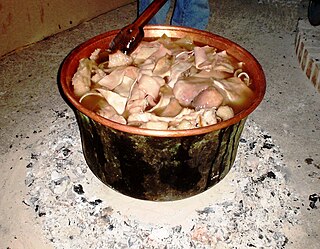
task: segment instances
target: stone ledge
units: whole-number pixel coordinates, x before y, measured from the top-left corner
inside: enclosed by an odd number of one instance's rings
[[[320,94],[320,33],[320,28],[312,26],[307,20],[298,20],[297,31],[295,42],[295,51],[300,65],[303,71],[315,87]]]

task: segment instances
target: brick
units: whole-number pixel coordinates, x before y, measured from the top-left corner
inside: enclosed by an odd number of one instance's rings
[[[298,38],[296,38],[296,44],[297,42],[296,47],[296,54],[298,55],[300,51],[301,47],[302,37],[302,35],[299,31],[297,34]]]
[[[320,94],[320,30],[313,26],[306,20],[300,20],[298,23],[298,31],[296,35],[295,42],[295,51],[301,68],[311,82]]]
[[[300,42],[297,57],[298,55],[298,61],[301,62],[302,55],[304,51],[304,44],[300,39]]]
[[[307,53],[305,65],[302,65],[301,67],[306,74],[309,79],[311,78],[312,71],[314,70],[313,65],[317,58],[320,58],[320,46],[319,48],[317,47],[307,48],[306,46],[305,53]]]
[[[309,80],[311,77],[312,73],[314,69],[314,65],[313,60],[312,61],[309,57],[308,60],[306,67],[305,72]]]
[[[298,32],[295,39],[295,51],[297,55],[298,53],[298,51],[300,43],[301,38],[301,34],[302,33]]]
[[[305,71],[306,66],[307,62],[308,54],[309,54],[307,49],[305,48],[303,51],[302,56],[301,54],[300,64],[303,71]]]
[[[319,86],[319,81],[320,73],[319,75],[320,65],[317,63],[314,64],[314,69],[310,79],[314,86]]]

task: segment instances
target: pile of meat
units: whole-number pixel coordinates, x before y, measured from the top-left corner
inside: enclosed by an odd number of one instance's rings
[[[81,58],[77,71],[73,77],[72,82],[75,94],[81,104],[105,118],[123,124],[135,126],[142,128],[164,130],[176,130],[197,128],[215,124],[231,118],[238,112],[250,105],[253,97],[253,91],[249,88],[250,82],[249,75],[243,71],[243,63],[236,60],[224,51],[218,51],[215,47],[205,46],[198,46],[194,44],[193,40],[187,37],[174,40],[164,35],[155,41],[143,41],[133,53],[129,56],[119,51],[104,58],[105,52],[100,49],[96,49],[89,58]]]

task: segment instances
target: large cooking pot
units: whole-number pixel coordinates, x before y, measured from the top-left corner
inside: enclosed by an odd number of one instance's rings
[[[192,37],[196,44],[213,46],[221,50],[226,50],[228,54],[245,63],[244,70],[249,73],[252,80],[250,87],[254,93],[254,98],[251,105],[230,119],[212,126],[188,130],[150,130],[119,124],[106,119],[87,109],[79,103],[73,92],[72,78],[77,69],[80,59],[89,56],[96,48],[107,49],[110,42],[119,30],[110,31],[92,38],[75,48],[62,63],[59,73],[59,84],[61,88],[62,94],[73,109],[79,125],[84,156],[89,167],[96,176],[104,183],[114,189],[126,195],[140,199],[162,201],[183,199],[202,192],[215,185],[227,174],[234,163],[241,133],[248,115],[255,110],[263,98],[266,86],[265,76],[259,63],[248,51],[226,38],[207,32],[184,27],[164,26],[146,26],[144,30],[146,39],[158,38],[164,34],[173,38]]]

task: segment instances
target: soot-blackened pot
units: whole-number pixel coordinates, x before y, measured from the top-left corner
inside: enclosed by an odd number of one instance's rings
[[[62,94],[74,110],[79,126],[84,156],[89,167],[92,171],[102,182],[119,192],[132,197],[146,200],[161,201],[168,201],[186,198],[200,193],[215,185],[228,173],[234,162],[240,138],[247,116],[256,109],[262,100],[265,92],[266,84],[264,73],[258,61],[247,51],[233,42],[220,36],[207,32],[184,27],[164,26],[146,26],[144,30],[146,38],[158,38],[164,34],[173,38],[192,37],[195,43],[212,46],[222,50],[226,50],[228,54],[240,61],[244,62],[244,70],[249,73],[252,80],[250,87],[254,93],[254,98],[250,106],[230,119],[212,126],[188,130],[171,130],[165,131],[144,129],[120,124],[106,119],[87,109],[79,103],[73,92],[72,78],[77,69],[80,59],[89,56],[97,48],[105,49],[119,30],[110,31],[92,38],[75,48],[62,63],[59,73],[59,83]]]

